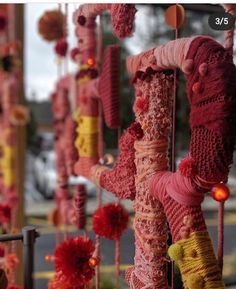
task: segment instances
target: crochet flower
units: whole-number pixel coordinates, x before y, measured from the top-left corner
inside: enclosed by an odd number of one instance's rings
[[[69,287],[69,286],[75,288],[82,286],[86,284],[91,280],[95,273],[94,268],[89,265],[89,261],[95,249],[91,239],[87,238],[79,237],[74,238],[70,238],[65,241],[58,246],[55,252],[55,267],[59,280]]]
[[[112,240],[116,240],[120,238],[123,232],[127,229],[128,225],[129,215],[127,211],[119,204],[110,204],[98,209],[93,216],[93,229],[96,234],[107,238],[108,239]]]

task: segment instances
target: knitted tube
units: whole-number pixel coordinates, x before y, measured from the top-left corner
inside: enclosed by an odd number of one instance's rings
[[[137,73],[134,83],[136,94],[136,99],[134,107],[136,119],[140,124],[144,133],[143,137],[134,143],[135,153],[135,161],[137,172],[135,177],[136,195],[134,202],[135,214],[134,224],[135,236],[135,262],[134,267],[127,270],[126,274],[126,278],[131,288],[168,288],[167,282],[166,261],[167,224],[165,215],[161,203],[154,200],[150,195],[148,182],[151,175],[157,171],[168,169],[167,146],[168,148],[168,137],[171,124],[170,118],[171,114],[171,102],[173,90],[173,79],[172,75],[161,73],[157,73],[149,68],[143,73]]]

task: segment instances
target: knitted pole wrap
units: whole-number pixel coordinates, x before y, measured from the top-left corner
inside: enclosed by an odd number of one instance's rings
[[[222,278],[206,228],[200,204],[203,199],[203,192],[210,188],[216,183],[227,180],[229,166],[232,162],[233,147],[235,136],[235,125],[234,116],[236,108],[233,96],[236,91],[235,79],[236,73],[230,53],[212,39],[204,37],[196,37],[185,42],[189,44],[189,49],[183,57],[183,61],[191,60],[191,66],[188,70],[187,76],[188,86],[188,96],[191,107],[190,123],[192,132],[189,156],[181,163],[177,172],[173,174],[166,172],[159,172],[151,179],[150,188],[153,193],[163,205],[175,244],[169,248],[169,255],[178,262],[186,289],[215,288],[224,288]],[[174,67],[176,62],[181,68],[180,62],[168,58],[166,67]],[[177,41],[170,44],[178,47]],[[161,62],[161,55],[157,62],[158,66]],[[157,47],[156,54],[161,51]]]
[[[166,261],[167,224],[165,215],[161,203],[156,201],[150,196],[148,180],[153,173],[159,170],[164,170],[168,169],[168,160],[167,156],[168,144],[168,137],[171,124],[171,102],[173,90],[173,79],[172,75],[166,75],[163,73],[157,73],[149,68],[144,73],[137,72],[135,83],[136,99],[134,106],[137,121],[140,123],[144,134],[141,140],[136,141],[134,145],[135,149],[135,161],[137,172],[135,177],[136,191],[136,195],[134,203],[135,211],[134,229],[136,241],[135,264],[133,271],[128,271],[126,278],[132,288],[167,288]]]

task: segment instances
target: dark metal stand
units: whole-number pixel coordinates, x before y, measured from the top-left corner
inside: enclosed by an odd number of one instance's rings
[[[22,229],[22,233],[20,234],[5,234],[0,236],[0,242],[4,242],[20,240],[23,241],[23,247],[24,267],[24,289],[33,289],[34,286],[33,281],[34,258],[34,244],[37,237],[39,237],[39,234],[34,226],[27,226]]]

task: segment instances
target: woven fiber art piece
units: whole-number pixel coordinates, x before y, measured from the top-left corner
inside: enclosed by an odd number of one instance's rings
[[[233,116],[236,110],[236,103],[234,97],[236,90],[235,82],[236,72],[231,53],[209,37],[197,36],[197,37],[178,39],[167,44],[128,58],[127,63],[128,71],[133,77],[136,96],[134,107],[137,123],[141,126],[142,136],[133,142],[132,162],[134,166],[130,172],[130,179],[134,178],[131,197],[134,201],[135,213],[134,226],[136,242],[135,266],[127,270],[126,278],[131,288],[168,288],[166,275],[167,233],[167,220],[170,227],[174,243],[168,250],[170,257],[174,259],[180,268],[185,289],[216,288],[225,288],[211,241],[207,231],[203,214],[201,210],[201,203],[204,198],[204,193],[220,182],[226,183],[232,159],[235,136],[235,122]],[[169,173],[168,168],[168,142],[171,125],[171,101],[173,97],[173,76],[171,71],[176,67],[180,68],[186,75],[188,86],[188,96],[191,108],[190,119],[190,125],[192,131],[189,154],[181,163],[176,173]],[[91,171],[92,177],[103,187],[110,189],[120,198],[130,196],[123,193],[119,186],[112,186],[120,177],[124,161],[121,157],[125,148],[120,145],[120,155],[113,169],[109,169],[96,165]]]

